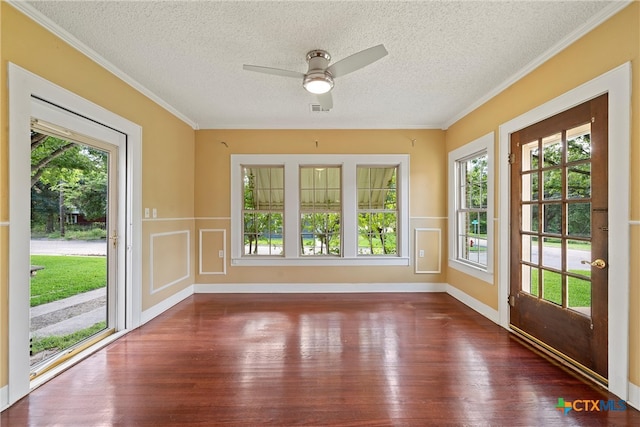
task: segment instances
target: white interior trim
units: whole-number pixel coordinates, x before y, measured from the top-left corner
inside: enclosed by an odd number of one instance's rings
[[[179,231],[174,231],[159,233],[154,233],[150,234],[149,243],[150,252],[149,259],[150,294],[154,294],[169,287],[170,287],[187,279],[191,276],[191,235],[190,230],[177,230]],[[155,287],[154,266],[154,254],[155,250],[154,245],[155,239],[178,234],[186,234],[186,246],[184,256],[186,260],[186,270],[184,275],[164,284],[157,288]],[[180,248],[174,248],[176,251]]]
[[[227,243],[226,233],[226,229],[199,229],[199,274],[204,275],[226,275],[227,258],[226,241]],[[204,233],[222,233],[222,247],[221,252],[223,256],[221,257],[222,261],[222,271],[203,271],[203,257],[204,253],[203,248],[203,237]]]
[[[494,221],[490,220],[494,217],[495,193],[495,156],[494,152],[495,140],[495,133],[491,132],[452,151],[448,155],[448,230],[448,266],[492,285],[494,284],[494,250],[495,246],[494,237]],[[458,239],[456,226],[458,222],[457,215],[459,180],[457,161],[482,152],[486,152],[488,173],[487,180],[487,264],[486,269],[479,266],[475,266],[458,259],[457,250],[457,243]]]
[[[9,406],[8,399],[8,386],[2,386],[4,387],[0,387],[0,411],[2,411],[8,407]]]
[[[127,329],[138,326],[140,319],[141,296],[140,292],[142,256],[141,239],[141,175],[142,159],[141,154],[142,138],[140,126],[78,96],[10,62],[8,66],[9,88],[9,110],[10,184],[9,193],[10,197],[9,276],[9,350],[8,403],[12,404],[30,391],[29,370],[29,296],[28,275],[24,274],[29,266],[30,223],[28,214],[30,206],[30,146],[24,142],[28,141],[34,96],[71,111],[79,112],[86,117],[120,132],[127,137],[127,158],[129,162],[127,173],[126,204],[129,207],[124,218],[126,247],[121,256],[126,260],[125,287],[118,300],[130,302],[118,321],[118,326]]]
[[[194,294],[194,287],[195,286],[191,285],[174,294],[148,309],[144,310],[141,314],[141,320],[140,324],[144,324],[156,317],[162,314],[168,310],[172,307],[190,296]]]
[[[503,124],[499,128],[500,139],[499,144],[499,198],[500,212],[499,231],[500,263],[498,296],[499,306],[499,324],[507,329],[509,322],[509,308],[507,302],[509,291],[509,263],[505,261],[510,258],[509,231],[509,167],[506,155],[509,151],[510,134],[605,93],[609,94],[609,232],[610,239],[609,250],[609,259],[616,260],[609,269],[609,308],[609,343],[608,347],[609,361],[608,371],[609,391],[626,400],[628,396],[629,344],[629,299],[630,225],[629,210],[630,192],[629,173],[630,169],[631,91],[631,63],[628,62],[534,109]],[[611,236],[615,236],[615,245],[611,240]]]
[[[442,264],[442,228],[414,228],[414,274],[441,274]],[[420,250],[424,250],[418,245],[419,234],[428,232],[434,233],[433,232],[437,233],[438,244],[437,263],[438,268],[434,270],[419,270],[419,264],[420,254]],[[425,255],[423,252],[423,257]]]
[[[253,293],[257,294],[264,293],[396,293],[445,292],[447,287],[446,283],[226,283],[222,284],[198,284],[194,285],[194,293]]]
[[[474,298],[455,287],[447,284],[446,289],[446,293],[452,296],[464,304],[477,312],[493,322],[499,325],[499,315],[498,311]]]
[[[629,385],[629,394],[627,402],[636,409],[640,411],[640,386],[630,382]]]
[[[410,262],[409,242],[410,238],[409,216],[410,156],[405,154],[342,155],[324,154],[297,155],[293,154],[231,154],[230,159],[231,215],[231,266],[342,266],[385,265],[408,266]],[[299,175],[299,167],[305,165],[339,165],[342,169],[342,256],[300,256]],[[243,191],[242,168],[242,166],[282,166],[285,184],[283,217],[284,229],[284,256],[244,256],[243,234]],[[397,195],[398,213],[397,256],[357,256],[357,216],[356,171],[359,165],[366,166],[397,166]]]

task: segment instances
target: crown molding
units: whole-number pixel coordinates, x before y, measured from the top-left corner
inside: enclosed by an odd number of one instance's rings
[[[6,2],[49,31],[102,67],[169,112],[190,126],[195,130],[199,129],[198,124],[158,96],[139,82],[121,70],[54,22],[34,8],[26,2],[17,0],[5,0]]]
[[[615,2],[604,8],[598,13],[578,27],[562,40],[529,63],[501,84],[480,98],[458,113],[453,116],[443,124],[442,129],[445,130],[458,121],[487,102],[530,73],[547,61],[607,20],[633,2],[633,0],[621,0]]]

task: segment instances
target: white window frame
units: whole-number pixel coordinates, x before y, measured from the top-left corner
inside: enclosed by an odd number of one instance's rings
[[[231,195],[231,266],[349,266],[378,265],[397,266],[408,266],[410,261],[409,244],[410,237],[409,228],[409,155],[393,154],[368,155],[288,155],[264,154],[266,155],[231,155],[230,179]],[[340,166],[342,170],[342,192],[343,196],[342,215],[342,256],[318,257],[301,256],[300,251],[299,166],[311,166],[319,164]],[[264,165],[283,165],[285,182],[284,237],[284,256],[273,257],[269,256],[243,257],[242,214],[243,193],[242,170],[243,165],[259,166]],[[398,229],[397,244],[397,254],[386,256],[357,256],[358,225],[357,220],[357,201],[356,170],[357,166],[397,166]]]
[[[494,283],[493,267],[494,257],[494,142],[495,138],[492,132],[450,152],[448,156],[448,213],[449,225],[448,229],[449,247],[449,256],[448,263],[450,267],[491,284]],[[478,264],[466,262],[458,258],[458,231],[456,225],[458,223],[457,214],[460,197],[460,185],[459,162],[474,156],[487,154],[487,167],[488,171],[487,182],[487,264],[486,268]]]

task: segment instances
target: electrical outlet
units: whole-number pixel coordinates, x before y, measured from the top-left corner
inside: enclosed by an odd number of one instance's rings
[[[155,208],[153,208],[152,211],[153,218],[157,218],[157,209]]]
[[[149,218],[150,216],[150,212],[149,208],[145,208],[144,212],[144,216],[145,218]]]
[[[421,258],[425,256],[425,254],[424,250],[420,249],[422,250],[419,250],[419,257],[421,257]]]

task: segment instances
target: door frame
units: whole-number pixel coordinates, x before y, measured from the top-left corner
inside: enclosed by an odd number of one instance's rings
[[[609,94],[608,112],[609,116],[608,136],[609,140],[609,236],[615,236],[617,244],[609,246],[609,260],[615,260],[608,269],[608,289],[609,293],[608,310],[608,355],[608,390],[623,399],[628,400],[629,328],[629,307],[630,215],[629,211],[630,201],[629,191],[631,111],[631,63],[627,62],[499,126],[499,176],[503,178],[499,180],[499,221],[498,236],[500,251],[499,259],[510,259],[510,180],[504,178],[509,176],[508,156],[511,133],[550,117],[605,93]],[[510,267],[508,262],[502,262],[499,267],[498,278],[498,306],[499,324],[509,330],[509,307],[508,303]]]
[[[126,136],[126,180],[121,187],[125,192],[123,199],[126,209],[121,211],[125,245],[120,262],[124,264],[124,293],[118,296],[118,302],[123,308],[117,321],[121,330],[111,337],[117,337],[140,325],[141,309],[142,248],[141,189],[141,156],[142,130],[140,126],[30,72],[10,62],[8,68],[9,92],[9,146],[10,150],[9,223],[9,298],[8,399],[9,406],[29,393],[31,389],[40,384],[32,384],[29,378],[29,358],[24,356],[29,347],[29,275],[24,273],[28,271],[30,250],[30,217],[24,213],[30,211],[30,193],[29,189],[31,156],[28,142],[31,123],[33,97],[39,98],[120,132]],[[80,354],[42,378],[42,382],[89,354],[90,350]]]

